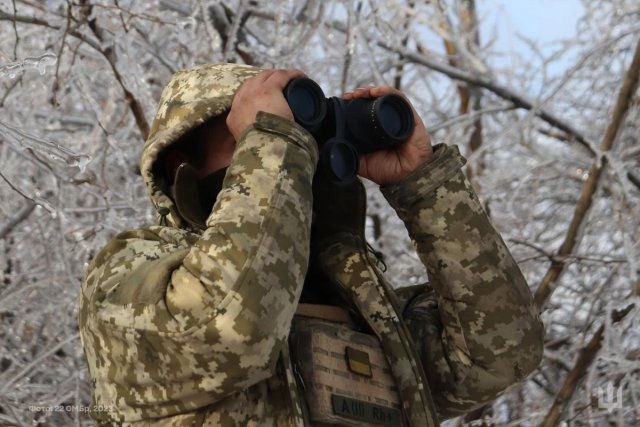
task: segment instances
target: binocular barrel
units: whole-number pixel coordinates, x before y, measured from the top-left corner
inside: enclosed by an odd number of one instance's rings
[[[327,111],[327,100],[320,86],[313,80],[306,78],[297,78],[290,81],[284,90],[284,95],[294,116],[295,121],[313,134],[322,123],[325,118]]]
[[[407,139],[411,134],[415,125],[411,108],[407,101],[402,96],[395,94],[389,94],[376,98],[361,98],[350,100],[334,97],[326,98],[320,86],[309,78],[296,78],[289,82],[284,91],[284,95],[292,111],[295,121],[313,134],[320,148],[320,161],[319,170],[323,170],[336,184],[346,184],[352,181],[357,174],[360,155],[391,148]]]

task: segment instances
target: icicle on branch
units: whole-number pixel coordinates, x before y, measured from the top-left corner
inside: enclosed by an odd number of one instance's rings
[[[0,78],[6,77],[13,79],[17,77],[19,73],[30,69],[34,69],[38,71],[40,75],[45,75],[47,68],[52,67],[57,63],[57,56],[49,51],[39,56],[31,57],[27,57],[21,61],[14,62],[2,65],[0,65]]]
[[[29,149],[46,155],[50,159],[56,162],[62,162],[69,170],[69,178],[79,172],[83,172],[87,164],[91,159],[90,155],[82,154],[78,154],[53,141],[44,139],[32,134],[27,133],[0,120],[0,138],[18,147],[23,150]]]

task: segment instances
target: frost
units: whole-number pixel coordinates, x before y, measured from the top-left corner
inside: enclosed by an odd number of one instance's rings
[[[91,389],[77,332],[78,286],[91,259],[117,233],[153,223],[154,213],[138,170],[143,141],[140,117],[150,125],[161,91],[174,72],[194,64],[236,61],[267,68],[296,67],[318,81],[328,96],[338,96],[344,90],[375,85],[401,86],[432,134],[433,143],[456,144],[468,160],[464,168],[533,291],[554,261],[567,264],[542,315],[547,329],[545,357],[539,370],[492,405],[493,425],[540,425],[579,354],[600,325],[605,325],[604,344],[566,405],[563,417],[573,425],[635,425],[640,417],[640,313],[636,307],[620,324],[610,322],[610,314],[637,300],[640,292],[640,188],[628,175],[640,176],[640,105],[633,103],[612,150],[602,153],[599,146],[636,44],[640,23],[637,0],[579,1],[566,12],[565,39],[548,40],[555,32],[530,33],[495,2],[456,0],[421,2],[402,0],[347,1],[341,0],[181,0],[72,2],[49,0],[14,2],[21,22],[11,23],[12,1],[0,10],[0,201],[0,425],[92,425],[85,413],[36,413],[25,410],[29,405],[65,403],[88,406]],[[428,276],[398,215],[374,185],[369,182],[366,235],[374,249],[383,252],[390,282],[399,285],[426,283]],[[567,256],[557,256],[592,165],[605,167],[579,233],[580,244]],[[584,144],[547,120],[553,114],[584,137]],[[622,389],[622,408],[597,406]],[[541,16],[560,13],[559,2],[547,2]],[[532,102],[531,108],[519,108],[514,95]],[[480,147],[471,146],[475,130],[480,136]],[[464,8],[474,3],[478,21]]]
[[[10,64],[0,65],[0,78],[5,77],[12,79],[16,78],[21,72],[29,70],[37,70],[40,75],[45,75],[48,68],[54,67],[57,61],[57,55],[48,52],[36,57],[27,57],[21,61],[9,63]]]

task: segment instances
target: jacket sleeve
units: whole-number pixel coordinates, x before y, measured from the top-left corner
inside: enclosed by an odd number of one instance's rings
[[[94,403],[110,409],[92,414],[97,419],[129,421],[172,415],[208,405],[273,375],[281,346],[287,335],[307,269],[312,205],[311,184],[318,156],[316,144],[311,135],[293,122],[260,112],[255,122],[239,140],[221,192],[201,237],[165,226],[127,232],[116,237],[94,260],[83,285],[80,314],[80,329],[93,384]]]
[[[501,237],[492,225],[461,169],[465,162],[455,146],[434,146],[434,160],[420,168],[400,183],[382,188],[382,192],[404,222],[420,258],[427,268],[430,284],[419,290],[411,288],[411,299],[404,310],[404,317],[420,355],[440,418],[444,419],[459,415],[495,398],[511,385],[523,379],[539,365],[543,346],[543,330],[527,284]]]

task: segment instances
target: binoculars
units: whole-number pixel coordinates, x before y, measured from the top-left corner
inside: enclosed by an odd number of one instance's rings
[[[309,78],[297,78],[290,81],[284,90],[284,95],[292,111],[295,121],[312,134],[318,144],[320,151],[318,171],[325,174],[328,179],[337,185],[346,185],[352,182],[357,175],[360,155],[391,148],[404,141],[412,134],[415,124],[411,107],[401,95],[389,94],[376,98],[363,98],[348,100],[336,97],[326,98],[320,86]]]

